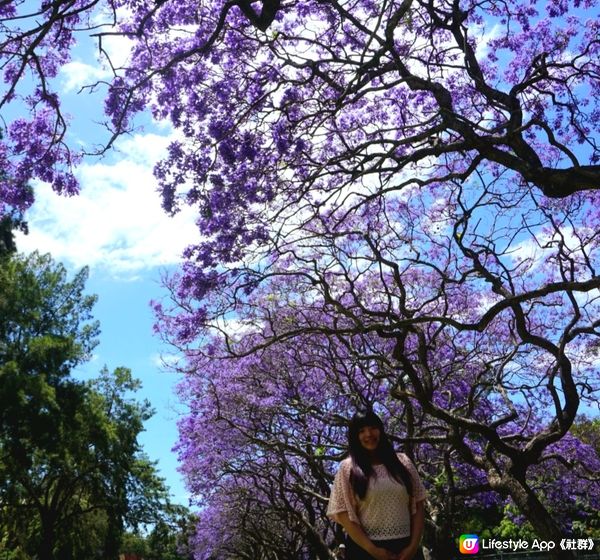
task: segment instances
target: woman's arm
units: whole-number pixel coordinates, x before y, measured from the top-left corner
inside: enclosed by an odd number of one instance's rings
[[[417,552],[422,536],[424,528],[424,500],[416,501],[416,510],[414,514],[411,514],[411,537],[409,545],[399,555],[398,560],[411,560]]]
[[[335,515],[335,521],[342,525],[346,532],[352,540],[377,560],[396,560],[397,556],[393,553],[385,549],[375,546],[366,534],[360,524],[350,520],[349,516],[347,512],[340,512]]]

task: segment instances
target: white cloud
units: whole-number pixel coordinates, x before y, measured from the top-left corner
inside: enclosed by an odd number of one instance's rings
[[[62,91],[66,93],[80,90],[84,86],[92,84],[103,79],[110,79],[111,75],[109,71],[98,64],[94,65],[87,64],[83,62],[75,60],[66,64],[61,67],[61,77],[63,81]]]
[[[30,232],[28,236],[18,235],[17,242],[20,252],[37,250],[51,253],[55,259],[79,267],[86,265],[103,269],[117,277],[135,277],[137,273],[145,269],[177,263],[185,246],[197,240],[199,235],[194,222],[194,212],[189,208],[174,217],[167,216],[162,209],[152,170],[153,165],[162,154],[170,138],[153,134],[135,136],[119,145],[123,156],[114,163],[95,162],[82,164],[77,171],[82,190],[79,196],[67,198],[56,195],[47,184],[37,183],[36,187],[36,202],[27,216]]]
[[[134,43],[129,37],[122,35],[111,35],[103,38],[102,47],[105,54],[108,57],[113,68],[117,69],[126,66],[128,61],[130,58]]]
[[[125,6],[118,7],[115,12],[113,6],[106,6],[104,10],[101,9],[96,12],[92,20],[94,26],[101,30],[100,34],[95,45],[96,52],[101,50],[103,54],[101,57],[104,62],[109,63],[105,59],[107,56],[113,68],[117,69],[124,66],[130,57],[134,42],[130,37],[124,34],[119,34],[118,26],[112,25],[116,21],[123,23],[131,22],[133,18],[133,12],[129,7]]]
[[[489,54],[491,41],[496,39],[502,35],[503,31],[502,26],[496,23],[489,29],[484,25],[474,27],[472,35],[477,36],[476,53],[476,58],[481,62]]]
[[[154,367],[159,370],[166,371],[171,371],[175,369],[182,364],[183,360],[181,355],[176,354],[172,353],[156,353],[151,356],[151,362]]]
[[[110,10],[106,13],[99,12],[93,20],[94,25],[100,30],[100,36],[103,32],[108,33],[91,41],[80,43],[75,51],[78,58],[63,65],[60,70],[60,76],[62,80],[61,87],[62,94],[80,90],[84,86],[89,86],[101,80],[112,81],[114,74],[114,70],[118,71],[126,66],[131,56],[132,50],[135,43],[130,37],[118,34],[118,30],[110,23],[114,15]],[[129,14],[127,10],[119,9],[120,19],[124,21]]]

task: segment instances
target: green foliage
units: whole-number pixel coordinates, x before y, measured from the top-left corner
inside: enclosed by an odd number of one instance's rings
[[[169,504],[163,511],[163,516],[153,527],[151,531],[145,535],[131,532],[125,534],[123,540],[121,548],[121,553],[135,554],[147,560],[187,560],[193,558],[191,551],[187,551],[188,538],[193,532],[197,519],[183,506]]]
[[[537,536],[531,524],[527,521],[520,523],[516,523],[514,520],[520,516],[519,510],[513,504],[509,504],[504,507],[504,516],[497,527],[492,531],[493,535],[497,538],[518,540],[519,539],[530,541],[534,540]]]
[[[23,216],[23,212],[15,208],[4,207],[0,212],[0,259],[16,254],[17,248],[14,236],[14,232],[18,230],[24,233],[28,233],[28,225]],[[33,195],[33,188],[29,185],[23,185],[23,194],[28,194]],[[0,181],[6,177],[3,169],[0,169]],[[3,135],[0,132],[0,141]]]
[[[96,298],[83,293],[88,270],[83,270],[68,281],[66,270],[47,256],[35,254],[25,257],[17,255],[3,260],[0,272],[0,513],[0,556],[44,560],[117,559],[125,528],[160,521],[168,496],[164,481],[157,476],[155,466],[142,452],[137,439],[152,411],[148,403],[136,401],[132,396],[140,385],[127,368],[118,368],[112,373],[105,367],[97,379],[87,383],[76,381],[70,375],[72,368],[87,359],[96,344],[98,326],[90,314]]]
[[[2,261],[0,269],[0,368],[12,363],[17,364],[21,373],[58,377],[68,375],[72,367],[88,359],[97,343],[96,338],[99,332],[98,322],[92,320],[91,312],[97,297],[83,294],[89,271],[85,267],[71,281],[67,281],[67,272],[63,265],[54,263],[50,256],[34,253],[28,256],[18,256]]]
[[[122,554],[132,554],[146,559],[149,549],[146,537],[137,533],[128,532],[123,535],[121,547]]]
[[[590,445],[595,449],[596,453],[600,454],[600,418],[589,418],[586,416],[581,416],[571,427],[570,432],[584,443]]]
[[[9,216],[5,215],[0,218],[0,257],[8,255],[16,251],[16,247],[13,232],[13,222]]]
[[[600,455],[600,418],[589,418],[583,415],[571,428],[571,432],[584,443],[593,447],[596,453]],[[574,529],[583,537],[590,537],[594,539],[600,539],[600,511],[582,505],[582,509],[588,513],[588,517],[584,520],[574,522]],[[599,473],[591,473],[591,476],[599,476]]]

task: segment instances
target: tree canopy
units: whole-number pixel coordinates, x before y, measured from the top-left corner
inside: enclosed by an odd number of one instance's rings
[[[435,558],[450,558],[456,554],[455,536],[468,529],[487,537],[531,538],[535,533],[510,491],[491,484],[487,471],[463,453],[455,435],[459,428],[439,421],[407,395],[401,395],[408,382],[398,378],[389,343],[371,335],[339,339],[310,333],[234,360],[219,358],[224,341],[213,339],[206,356],[196,356],[189,365],[191,372],[181,386],[181,399],[189,405],[189,414],[180,421],[180,438],[177,449],[184,475],[201,514],[194,542],[199,557],[266,558],[330,558],[330,550],[342,541],[339,529],[324,518],[330,484],[347,447],[346,422],[357,406],[373,404],[388,424],[389,433],[415,461],[428,489],[426,544]],[[546,449],[538,461],[527,469],[523,481],[563,533],[585,538],[595,530],[600,488],[596,474],[600,466],[600,458],[582,418],[570,433]],[[545,416],[522,406],[522,413],[529,413],[529,432],[533,435],[545,426]],[[494,394],[479,387],[477,407],[494,415]],[[476,434],[464,436],[463,446],[484,454],[485,440]],[[439,390],[448,399],[461,399],[453,378]],[[508,466],[497,456],[498,470]]]
[[[25,4],[0,4],[7,38],[0,48],[7,87],[0,109],[20,100],[30,108],[29,117],[10,121],[2,143],[2,199],[7,209],[25,210],[32,202],[31,178],[52,182],[56,190],[71,193],[77,189],[70,166],[75,159],[64,142],[65,121],[50,83],[60,63],[68,60],[75,28],[97,26],[94,10],[104,6],[107,26],[94,28],[100,47],[113,33],[131,39],[130,62],[113,69],[113,79],[94,88],[106,87],[107,148],[135,125],[135,114],[145,111],[171,124],[177,135],[155,173],[167,212],[196,207],[203,241],[187,248],[182,269],[168,280],[169,297],[155,305],[161,333],[186,353],[191,386],[205,365],[199,358],[243,360],[275,351],[285,356],[289,345],[314,339],[359,350],[372,361],[366,378],[390,377],[388,392],[398,403],[397,415],[416,418],[424,434],[405,433],[408,442],[434,453],[445,451],[488,492],[509,498],[541,538],[560,538],[562,522],[545,500],[543,465],[583,472],[594,468],[595,458],[569,435],[581,409],[598,405],[600,178],[598,136],[600,124],[600,47],[598,1],[451,0],[199,1],[123,2],[42,3],[39,10],[25,15]],[[21,95],[26,71],[33,75],[34,88]],[[351,389],[359,394],[368,382],[360,376]],[[447,470],[438,479],[451,488],[455,481]],[[224,387],[200,385],[207,395],[219,393]],[[568,447],[575,455],[562,461]]]
[[[119,32],[133,41],[133,52],[126,67],[113,67],[114,79],[108,85],[106,109],[114,136],[131,129],[134,114],[149,107],[157,118],[169,119],[187,140],[172,146],[169,162],[161,172],[166,207],[175,210],[179,196],[209,212],[216,202],[222,219],[235,222],[218,201],[210,202],[213,180],[219,175],[227,188],[216,186],[237,208],[238,195],[251,203],[272,202],[284,193],[301,198],[303,181],[330,192],[372,180],[384,191],[471,177],[480,169],[508,170],[516,182],[555,198],[598,188],[598,41],[597,4],[596,0],[474,2],[465,0],[360,2],[208,1],[188,3],[81,0],[66,3],[4,2],[0,8],[3,37],[0,53],[6,86],[0,101],[1,110],[20,103],[32,115],[9,121],[2,143],[2,202],[25,208],[34,200],[27,183],[32,176],[52,183],[57,192],[74,193],[78,189],[71,167],[79,158],[64,141],[69,120],[64,116],[54,80],[62,64],[70,60],[77,34],[85,30],[98,36],[101,54],[108,56],[101,39]],[[196,188],[182,188],[189,176],[196,177]]]
[[[87,272],[85,268],[69,280],[63,266],[53,262],[49,256],[35,253],[28,256],[17,255],[2,258],[0,269],[0,550],[4,557],[13,559],[37,557],[41,560],[93,558],[118,558],[123,530],[160,521],[168,496],[164,481],[158,477],[154,464],[143,453],[137,438],[152,413],[148,403],[137,402],[130,395],[140,386],[127,368],[118,368],[112,373],[104,368],[97,379],[87,382],[77,381],[71,375],[73,368],[88,358],[96,343],[98,326],[90,314],[96,298],[84,293]]]

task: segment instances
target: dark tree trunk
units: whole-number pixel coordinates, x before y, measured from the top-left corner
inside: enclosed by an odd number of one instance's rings
[[[55,526],[54,519],[49,515],[41,515],[41,538],[37,553],[38,560],[54,560],[54,555],[55,537],[54,530]]]
[[[550,557],[554,560],[574,560],[575,557],[572,551],[562,551],[560,548],[560,541],[567,535],[561,534],[561,530],[545,507],[539,500],[533,491],[524,480],[520,480],[513,475],[507,473],[502,476],[501,480],[490,480],[492,487],[501,488],[509,494],[521,512],[531,524],[540,540],[549,541],[554,541],[556,544],[556,548],[550,552]]]
[[[429,544],[431,556],[434,560],[443,560],[454,557],[457,552],[457,548],[453,537],[454,537],[449,528],[449,523],[443,522],[445,523],[441,526],[436,525],[434,530],[431,533],[431,540]]]

